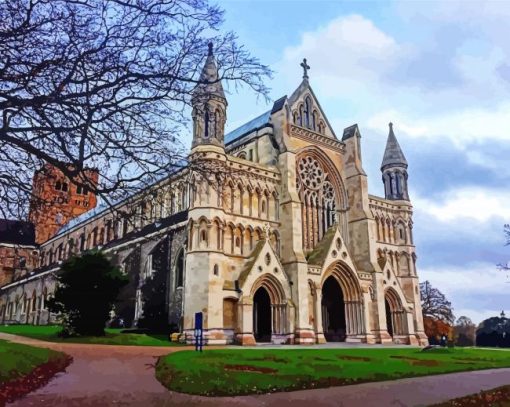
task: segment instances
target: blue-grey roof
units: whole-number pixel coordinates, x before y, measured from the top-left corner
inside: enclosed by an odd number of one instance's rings
[[[271,114],[271,110],[268,111],[246,123],[240,127],[226,134],[224,138],[225,144],[231,143],[245,135],[263,127],[268,124]]]
[[[118,205],[139,193],[140,191],[136,192],[126,197],[114,200],[108,204],[103,200],[99,199],[96,207],[72,219],[58,230],[58,231],[51,239],[66,233],[76,226],[80,224],[84,223],[95,216],[107,211]],[[167,174],[160,174],[156,177],[147,185],[144,187],[150,188],[157,183],[175,174],[185,167],[187,164],[185,160],[180,160],[175,164],[182,166],[169,171]],[[133,187],[138,187],[143,182],[141,181]]]
[[[72,219],[62,227],[57,232],[54,237],[60,236],[70,230],[74,227],[88,220],[102,212],[108,209],[108,205],[102,200],[97,206],[90,210]]]

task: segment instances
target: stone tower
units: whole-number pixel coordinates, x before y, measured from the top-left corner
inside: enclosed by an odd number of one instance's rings
[[[400,147],[393,130],[393,124],[389,122],[389,133],[383,160],[381,165],[382,177],[385,193],[385,198],[391,200],[404,200],[409,201],[407,181],[408,177],[407,171],[408,163]]]
[[[192,147],[189,157],[191,169],[189,176],[189,192],[190,200],[188,214],[188,237],[185,270],[184,295],[184,330],[188,342],[193,340],[194,316],[198,311],[203,313],[204,339],[210,344],[223,344],[227,343],[225,330],[221,328],[223,324],[222,300],[223,278],[229,272],[228,261],[222,246],[218,246],[211,233],[218,228],[213,219],[224,221],[226,216],[223,206],[223,192],[227,182],[225,171],[227,161],[224,146],[224,132],[227,103],[219,76],[211,42],[200,78],[200,82],[193,92],[193,136]]]
[[[95,195],[85,187],[78,186],[73,183],[58,169],[50,164],[46,164],[40,170],[36,171],[33,178],[32,197],[30,204],[29,217],[29,221],[33,223],[35,228],[35,242],[39,244],[45,242],[56,234],[60,228],[74,218],[94,208],[97,203],[97,199]],[[88,180],[93,183],[97,184],[99,175],[98,170],[92,169],[86,171]]]
[[[192,101],[193,110],[192,114],[193,120],[193,137],[192,148],[197,146],[206,144],[224,147],[224,130],[226,119],[226,111],[227,103],[219,75],[215,58],[213,52],[213,44],[209,43],[208,55],[199,80],[200,82],[193,92]]]

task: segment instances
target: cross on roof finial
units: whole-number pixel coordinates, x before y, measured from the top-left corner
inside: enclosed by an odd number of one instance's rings
[[[307,59],[305,57],[300,65],[303,69],[303,79],[307,79],[309,78],[308,73],[307,71],[311,68],[310,67],[307,63]]]

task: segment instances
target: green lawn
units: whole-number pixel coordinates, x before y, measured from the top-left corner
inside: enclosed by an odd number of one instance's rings
[[[31,372],[36,367],[51,361],[59,361],[66,359],[63,353],[43,348],[34,347],[0,340],[0,385],[4,383],[21,377]]]
[[[20,335],[42,340],[54,342],[73,343],[87,343],[111,345],[125,345],[148,346],[173,346],[181,344],[169,342],[167,335],[152,335],[140,334],[120,333],[121,329],[106,329],[106,336],[102,337],[83,337],[63,338],[58,336],[58,332],[62,329],[57,325],[36,326],[34,325],[0,325],[0,332]]]
[[[214,396],[272,392],[345,385],[361,382],[386,380],[443,373],[503,367],[510,367],[510,352],[474,349],[441,349],[425,352],[415,348],[339,349],[298,349],[269,349],[265,350],[251,349],[206,350],[202,353],[191,351],[176,352],[159,359],[156,369],[156,375],[159,381],[170,390],[186,393]]]

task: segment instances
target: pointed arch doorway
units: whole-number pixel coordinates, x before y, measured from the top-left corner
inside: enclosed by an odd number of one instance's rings
[[[271,300],[268,292],[264,287],[260,287],[256,292],[253,298],[253,323],[254,335],[256,342],[271,342],[272,327],[271,312]]]
[[[337,280],[332,275],[326,279],[323,285],[321,302],[323,323],[324,336],[328,342],[338,342],[345,341],[346,337],[346,326],[345,305],[343,292],[341,287]]]

